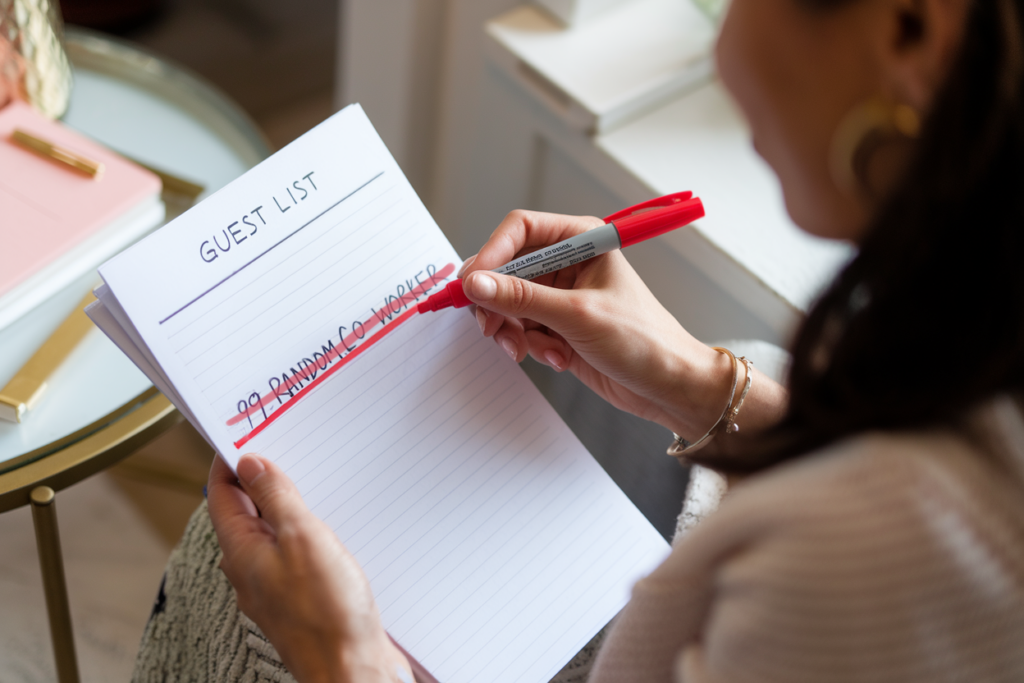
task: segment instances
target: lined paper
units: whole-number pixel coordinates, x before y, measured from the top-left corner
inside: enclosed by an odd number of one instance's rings
[[[548,680],[625,604],[632,584],[668,554],[667,544],[603,471],[512,360],[481,335],[470,312],[454,310],[418,316],[414,305],[452,278],[459,261],[358,107],[349,107],[174,222],[101,268],[108,289],[100,299],[152,371],[171,386],[214,446],[233,466],[243,452],[257,451],[278,462],[295,481],[311,509],[334,529],[366,570],[388,632],[442,682]]]

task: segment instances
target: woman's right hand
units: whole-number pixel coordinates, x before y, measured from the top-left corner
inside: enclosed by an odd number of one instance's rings
[[[603,224],[599,218],[516,211],[507,216],[480,252],[462,267],[466,295],[477,304],[477,319],[485,335],[493,338],[519,363],[527,354],[558,371],[569,370],[594,391],[618,408],[663,425],[687,438],[697,438],[720,418],[731,385],[733,369],[729,359],[692,337],[657,300],[618,250],[530,281],[487,272],[525,254]]]

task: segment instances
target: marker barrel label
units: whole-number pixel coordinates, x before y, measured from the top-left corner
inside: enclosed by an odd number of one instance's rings
[[[511,262],[493,271],[494,272],[524,279],[533,279],[582,262],[620,248],[621,244],[618,233],[614,226],[610,224],[593,229],[575,236],[555,245],[550,246]]]

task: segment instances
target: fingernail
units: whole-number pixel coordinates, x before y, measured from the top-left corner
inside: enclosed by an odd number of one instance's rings
[[[550,350],[544,353],[544,359],[558,371],[564,371],[566,363],[564,358],[559,354],[552,350]]]
[[[513,361],[517,361],[517,347],[511,339],[505,338],[500,341],[501,345],[512,359]]]
[[[473,255],[466,260],[462,265],[457,273],[457,277],[461,278],[467,269],[470,267],[477,257],[477,255]]]
[[[476,314],[476,318],[479,326],[482,333],[485,333],[485,330],[488,319],[488,315],[486,311],[481,308],[477,308]]]
[[[237,466],[237,473],[241,481],[247,485],[251,486],[266,472],[266,468],[259,459],[250,455],[246,455],[241,458]]]
[[[490,301],[495,298],[497,291],[497,283],[495,279],[488,274],[483,272],[478,272],[473,274],[468,280],[470,287],[471,294],[477,299],[481,301]]]

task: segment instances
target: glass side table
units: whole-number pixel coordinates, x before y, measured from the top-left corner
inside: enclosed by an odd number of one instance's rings
[[[93,328],[52,378],[46,395],[22,424],[0,423],[0,513],[31,504],[59,680],[63,683],[79,681],[54,504],[54,494],[120,461],[183,418],[101,331]],[[219,189],[269,155],[269,147],[255,125],[233,102],[197,77],[127,43],[97,34],[68,28],[65,43],[74,71],[74,87],[65,123],[116,150],[149,165],[203,185],[205,196]],[[0,332],[0,386],[5,384],[99,280],[94,271]]]

